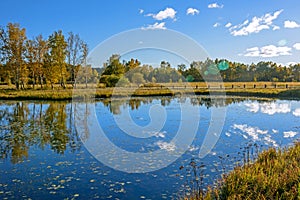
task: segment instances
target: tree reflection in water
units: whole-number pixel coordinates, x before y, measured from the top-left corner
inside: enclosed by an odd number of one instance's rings
[[[85,109],[84,115],[75,117],[81,117],[75,121],[80,121],[85,130],[83,135],[78,136],[74,124],[74,117],[73,115],[76,105],[68,102],[30,102],[24,101],[18,102],[4,101],[0,103],[0,157],[3,159],[9,159],[13,163],[17,163],[27,158],[30,147],[34,146],[39,148],[42,150],[47,147],[50,147],[55,153],[62,154],[67,150],[74,152],[80,149],[81,145],[81,140],[87,140],[89,136],[88,127],[87,115],[91,114],[88,110],[88,106],[91,102],[83,102]],[[151,104],[153,100],[159,100],[162,106],[168,106],[173,99],[169,97],[158,97],[156,98],[141,98],[119,99],[107,99],[99,101],[105,106],[109,108],[110,112],[115,115],[120,114],[122,110],[121,107],[128,107],[133,110],[137,109],[144,104]],[[223,98],[217,98],[212,101],[209,97],[194,96],[192,97],[175,97],[176,100],[181,102],[189,98],[192,105],[203,106],[210,108],[212,105],[217,107],[239,102],[245,100],[241,98],[227,98],[225,102]]]
[[[24,101],[25,102],[7,102],[0,104],[3,109],[0,110],[0,152],[2,158],[10,158],[12,163],[17,163],[28,157],[28,151],[31,146],[36,146],[43,150],[46,146],[50,146],[52,150],[59,154],[63,154],[65,150],[69,147],[71,151],[74,151],[80,147],[80,143],[72,124],[72,115],[67,116],[67,113],[72,113],[71,107],[67,106],[67,102],[52,102],[48,104],[43,102],[39,103],[32,103]]]

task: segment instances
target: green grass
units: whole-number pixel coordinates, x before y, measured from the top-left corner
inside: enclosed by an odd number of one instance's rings
[[[224,175],[217,189],[208,189],[207,194],[196,197],[196,195],[183,199],[189,199],[193,200],[202,199],[272,199],[300,199],[300,142],[296,142],[292,147],[277,150],[272,148],[259,153],[257,159],[253,162],[246,163],[245,165],[236,167],[228,174]],[[196,190],[196,194],[200,194]]]
[[[221,83],[216,82],[208,84],[204,82],[194,83],[161,83],[147,85],[140,87],[135,86],[131,87],[111,88],[101,88],[89,85],[87,90],[84,85],[79,85],[77,90],[73,90],[69,84],[66,89],[62,89],[57,84],[53,90],[45,87],[42,89],[38,87],[34,89],[29,88],[24,90],[15,90],[13,86],[1,85],[0,88],[0,99],[16,99],[23,100],[21,99],[50,100],[70,100],[74,97],[79,97],[94,96],[97,98],[105,98],[113,96],[118,97],[141,96],[171,96],[187,94],[206,95],[210,94],[219,95],[223,95],[225,90],[227,95],[242,96],[268,97],[277,98],[300,98],[300,83],[295,82],[289,83],[254,82],[247,82]],[[288,88],[285,87],[288,83]]]

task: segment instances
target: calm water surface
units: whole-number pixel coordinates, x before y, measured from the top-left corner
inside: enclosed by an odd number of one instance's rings
[[[209,98],[202,97],[178,99],[180,98],[156,98],[119,99],[115,101],[105,100],[100,100],[93,103],[84,103],[87,109],[94,105],[98,122],[110,141],[122,149],[132,152],[149,152],[159,149],[171,152],[177,147],[170,142],[177,132],[181,119],[180,102],[184,101],[194,108],[199,110],[200,116],[199,128],[193,142],[182,156],[166,167],[155,171],[144,173],[127,173],[108,167],[100,162],[92,156],[83,144],[93,138],[95,133],[87,131],[79,133],[74,125],[74,105],[69,102],[16,101],[0,101],[0,199],[91,199],[95,198],[104,199],[171,199],[188,192],[188,183],[191,179],[189,164],[192,159],[202,167],[204,177],[204,185],[211,184],[219,177],[222,172],[230,170],[237,162],[243,163],[245,159],[254,157],[256,152],[269,147],[284,147],[290,145],[300,136],[300,102],[292,100],[267,100],[232,98],[212,102]],[[160,105],[165,109],[166,118],[162,128],[149,138],[136,138],[125,133],[116,122],[116,118],[122,124],[131,124],[123,116],[128,111],[134,123],[140,126],[146,126],[152,121],[148,111],[155,105]],[[210,153],[202,159],[199,158],[199,150],[209,127],[212,108],[222,107],[227,109],[225,123],[220,137],[217,143]],[[83,117],[81,127],[88,127],[90,122]],[[192,112],[186,123],[195,119]],[[116,154],[107,149],[113,160]],[[153,113],[154,118],[161,117]]]

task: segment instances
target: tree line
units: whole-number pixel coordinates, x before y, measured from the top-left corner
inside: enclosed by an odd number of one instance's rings
[[[208,58],[204,61],[193,61],[188,67],[184,64],[180,64],[173,68],[170,63],[166,61],[161,61],[160,66],[155,68],[150,65],[144,64],[142,65],[140,61],[136,59],[132,59],[129,61],[120,61],[120,56],[116,54],[111,56],[103,68],[98,71],[101,73],[100,82],[104,83],[108,86],[114,86],[117,84],[121,86],[127,85],[131,83],[141,84],[142,83],[151,83],[182,82],[193,82],[214,81],[237,82],[255,82],[259,81],[280,82],[300,82],[300,64],[296,64],[288,66],[283,66],[270,61],[262,61],[256,64],[245,64],[236,62],[232,62],[225,59],[217,59],[213,60]]]
[[[76,87],[76,81],[81,81],[76,78],[76,74],[80,72],[84,78],[83,82],[87,83],[98,76],[97,71],[92,69],[90,66],[87,66],[86,61],[88,53],[88,45],[76,34],[70,31],[66,37],[61,30],[53,32],[46,40],[41,34],[31,39],[26,38],[26,28],[21,28],[19,24],[15,23],[8,23],[7,27],[0,27],[0,82],[3,82],[7,84],[14,84],[17,89],[24,89],[26,85],[30,84],[34,89],[36,85],[40,85],[41,89],[45,85],[49,85],[53,88],[55,84],[59,83],[64,89],[67,82],[71,82],[74,87]]]
[[[221,81],[235,82],[266,81],[270,81],[274,82],[281,81],[285,82],[292,81],[300,81],[300,64],[296,64],[288,66],[283,66],[270,61],[262,61],[256,64],[247,64],[229,61],[225,59],[217,59],[213,60],[208,58],[203,61],[194,61],[187,66],[183,63],[173,67],[168,61],[161,61],[160,66],[156,67],[142,63],[137,59],[130,59],[129,61],[121,60],[120,54],[113,54],[101,68],[93,68],[87,64],[88,50],[87,44],[76,34],[70,32],[65,36],[61,30],[55,31],[46,39],[41,35],[28,40],[25,28],[21,28],[19,24],[10,23],[5,27],[0,27],[0,83],[9,84],[14,84],[17,89],[23,89],[30,84],[34,89],[37,84],[42,88],[47,85],[54,89],[54,84],[60,84],[61,88],[66,88],[66,84],[70,82],[74,88],[79,83],[83,83],[87,86],[89,82],[100,83],[108,87],[117,86],[115,85],[124,86],[131,84],[175,82],[182,82]]]

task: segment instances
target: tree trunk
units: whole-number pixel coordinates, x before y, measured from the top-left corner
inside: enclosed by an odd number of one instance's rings
[[[87,76],[85,76],[85,87],[87,88],[88,87],[87,82]]]

